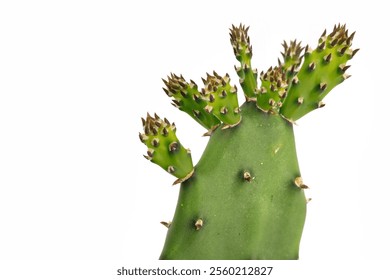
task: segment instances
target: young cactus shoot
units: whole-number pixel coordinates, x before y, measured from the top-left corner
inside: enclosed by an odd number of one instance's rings
[[[252,48],[248,34],[249,28],[241,24],[230,29],[230,42],[239,65],[235,66],[241,88],[245,96],[245,102],[240,107],[237,99],[238,89],[232,83],[228,74],[220,75],[214,72],[201,79],[205,87],[201,88],[192,80],[186,80],[182,75],[170,74],[164,82],[164,91],[171,99],[173,105],[189,115],[208,131],[204,134],[211,137],[203,154],[195,167],[192,161],[190,151],[183,146],[177,137],[175,124],[161,118],[156,113],[153,118],[149,113],[142,121],[144,131],[138,135],[147,148],[146,158],[176,177],[174,184],[181,183],[176,211],[171,222],[162,222],[169,230],[159,259],[298,259],[300,241],[305,221],[307,200],[304,191],[307,187],[304,183],[299,168],[296,152],[293,128],[295,122],[310,112],[324,106],[323,99],[334,87],[350,77],[345,71],[349,68],[348,61],[354,57],[358,49],[352,49],[352,41],[355,33],[349,35],[345,25],[336,24],[330,33],[323,31],[316,48],[304,47],[297,41],[283,42],[282,60],[278,59],[278,65],[260,73],[251,66]]]

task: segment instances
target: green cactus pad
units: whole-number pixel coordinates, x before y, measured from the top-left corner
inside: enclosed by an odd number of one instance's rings
[[[255,92],[257,85],[257,70],[251,68],[252,48],[248,34],[249,27],[240,24],[239,28],[233,25],[230,31],[230,39],[236,59],[240,62],[241,66],[236,67],[236,71],[240,78],[240,84],[243,90],[247,100],[255,100]]]
[[[178,76],[172,73],[171,76],[168,76],[167,80],[163,80],[167,88],[163,88],[166,93],[169,97],[173,98],[173,105],[188,114],[199,123],[204,127],[209,130],[213,129],[220,124],[219,119],[213,115],[205,111],[205,107],[207,106],[207,103],[202,96],[202,93],[198,91],[198,87],[195,82],[191,80],[189,83],[182,76]]]
[[[301,52],[305,48],[301,47],[301,42],[296,43],[298,42],[295,40],[294,41],[290,41],[289,45],[288,45],[285,40],[282,45],[285,51],[281,52],[283,59],[283,63],[279,61],[279,67],[282,68],[286,75],[286,79],[291,81],[292,78],[297,74],[299,66],[301,65],[302,59]]]
[[[356,54],[357,50],[352,50],[351,46],[354,33],[349,37],[345,25],[339,25],[334,27],[333,31],[327,36],[325,31],[319,40],[318,46],[314,51],[306,47],[303,64],[297,75],[293,79],[286,98],[281,108],[280,113],[287,119],[291,121],[295,121],[313,110],[324,106],[323,99],[334,87],[342,82],[350,76],[344,72],[350,67],[345,64]]]
[[[205,107],[205,111],[214,115],[225,124],[223,128],[233,127],[238,124],[241,120],[240,111],[237,96],[237,88],[230,85],[230,78],[228,74],[223,77],[219,75],[214,71],[213,75],[207,74],[207,78],[203,80],[205,86],[202,92],[204,97],[207,102],[207,106]]]
[[[257,96],[257,107],[266,112],[278,113],[283,101],[286,96],[287,92],[287,82],[284,71],[279,66],[274,68],[269,68],[267,72],[260,74],[261,84],[260,91],[256,92]]]
[[[139,134],[140,139],[148,148],[145,158],[158,165],[178,179],[175,183],[179,183],[187,179],[192,176],[194,170],[190,151],[183,147],[176,136],[176,127],[174,123],[171,124],[167,119],[161,119],[156,113],[154,118],[147,114],[146,120],[142,119],[144,130],[144,134]]]
[[[242,121],[240,125],[227,130],[217,129],[212,135],[203,155],[195,168],[195,175],[181,185],[180,193],[174,218],[169,228],[161,259],[297,259],[299,255],[299,245],[306,212],[306,202],[304,191],[295,185],[295,181],[300,175],[296,153],[292,125],[278,115],[273,115],[262,112],[252,103],[245,103],[242,107]],[[198,219],[202,219],[202,225],[197,224]]]

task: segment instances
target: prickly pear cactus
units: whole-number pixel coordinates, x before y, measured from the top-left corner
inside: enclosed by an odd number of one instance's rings
[[[231,82],[229,75],[207,74],[203,81],[204,87],[200,89],[193,80],[188,81],[182,76],[172,74],[166,78],[164,91],[172,100],[174,106],[185,112],[206,129],[210,140],[199,162],[194,167],[189,149],[185,148],[177,138],[175,124],[156,115],[142,119],[144,132],[139,135],[141,140],[148,148],[146,158],[155,163],[177,178],[174,184],[181,183],[179,198],[172,222],[161,222],[169,229],[160,259],[299,259],[299,245],[305,220],[307,201],[303,190],[308,187],[303,183],[297,160],[293,129],[294,122],[313,110],[324,106],[323,99],[329,91],[349,77],[345,72],[349,67],[346,63],[359,51],[351,48],[354,33],[349,35],[345,25],[338,24],[329,35],[324,30],[315,49],[303,47],[297,41],[283,42],[282,60],[278,65],[260,73],[251,66],[252,51],[247,26],[231,26],[230,37],[235,56],[240,64],[235,67],[246,101],[239,107],[237,96],[238,90]]]

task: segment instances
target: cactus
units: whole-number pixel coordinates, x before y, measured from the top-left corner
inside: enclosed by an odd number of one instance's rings
[[[252,48],[248,34],[248,28],[243,25],[233,26],[230,30],[230,39],[235,56],[241,65],[235,67],[245,98],[245,103],[239,106],[237,96],[237,87],[232,85],[228,74],[221,76],[214,72],[203,78],[204,87],[200,90],[193,80],[188,81],[181,75],[171,74],[164,82],[164,91],[172,100],[174,106],[187,113],[207,130],[206,135],[211,137],[202,156],[194,168],[189,150],[183,147],[177,138],[175,125],[156,115],[142,120],[144,133],[140,134],[140,139],[148,148],[146,158],[163,168],[178,179],[174,183],[181,183],[177,206],[172,222],[161,222],[169,229],[160,259],[298,259],[300,242],[305,220],[307,200],[304,191],[307,187],[302,180],[296,153],[293,128],[296,121],[313,110],[324,106],[323,99],[331,89],[349,77],[346,71],[349,67],[347,63],[359,50],[350,48],[355,33],[349,35],[345,25],[338,24],[329,35],[324,30],[315,49],[304,47],[298,41],[283,42],[282,61],[278,60],[278,65],[258,74],[251,64]]]

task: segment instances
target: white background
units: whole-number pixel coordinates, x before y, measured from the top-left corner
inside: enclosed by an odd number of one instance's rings
[[[163,92],[161,78],[173,71],[201,84],[201,77],[214,70],[221,74],[228,72],[237,85],[233,65],[237,64],[230,46],[228,28],[233,24],[248,24],[254,53],[252,64],[260,70],[276,65],[283,40],[297,39],[314,47],[324,28],[331,29],[335,23],[346,23],[351,32],[357,30],[353,46],[361,49],[352,61],[348,72],[352,77],[332,91],[325,101],[327,106],[301,119],[295,128],[298,156],[304,181],[310,186],[308,214],[301,245],[300,262],[274,262],[286,274],[302,279],[336,274],[353,275],[384,270],[383,264],[390,260],[389,221],[390,206],[389,162],[388,71],[389,59],[388,14],[383,1],[371,1],[365,4],[357,1],[328,1],[324,2],[280,1],[226,1],[220,1],[67,1],[1,1],[0,6],[0,274],[5,273],[9,279],[21,279],[25,276],[40,275],[41,279],[49,279],[57,272],[55,279],[82,279],[93,274],[95,279],[115,278],[115,267],[142,265],[161,265],[158,259],[165,237],[166,229],[158,223],[172,219],[179,188],[170,186],[174,178],[142,157],[147,148],[138,140],[138,132],[142,130],[140,118],[151,112],[175,121],[181,142],[192,150],[194,163],[198,160],[207,142],[201,135],[205,131],[189,117],[171,106],[169,98]]]

